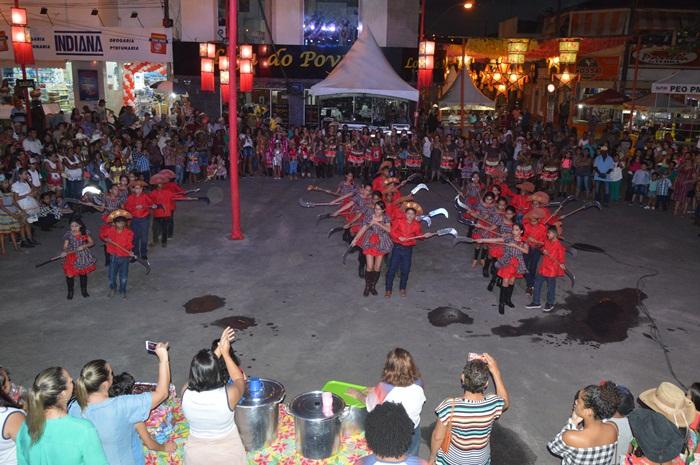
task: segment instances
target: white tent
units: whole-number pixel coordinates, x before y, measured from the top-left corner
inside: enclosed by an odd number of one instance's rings
[[[310,88],[310,93],[315,96],[369,95],[383,97],[390,97],[414,101],[418,100],[419,94],[417,90],[406,83],[393,69],[384,56],[369,28],[365,25],[357,40],[340,62],[329,74],[325,79]]]
[[[495,110],[495,102],[482,94],[475,86],[467,70],[467,67],[462,67],[462,75],[464,78],[464,96],[463,100],[465,109],[478,110]],[[439,102],[441,108],[452,107],[459,107],[461,102],[461,76],[457,76],[449,89],[442,97]]]
[[[655,82],[652,85],[652,93],[673,94],[700,94],[700,70],[689,70],[680,71],[668,77]]]

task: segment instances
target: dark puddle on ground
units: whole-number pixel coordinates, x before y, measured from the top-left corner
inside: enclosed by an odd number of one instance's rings
[[[594,253],[599,253],[606,254],[605,250],[597,246],[591,244],[581,243],[575,243],[571,245],[571,247],[577,250]]]
[[[585,294],[569,294],[560,307],[569,310],[569,314],[561,315],[556,314],[519,320],[519,325],[503,325],[491,329],[492,333],[501,337],[534,336],[531,341],[558,345],[574,342],[592,345],[624,341],[628,336],[628,330],[639,325],[640,321],[637,290],[632,287],[613,291],[592,291]],[[547,340],[540,336],[563,335],[565,339],[558,341]],[[646,299],[647,294],[639,293],[641,300]]]
[[[513,430],[504,427],[497,422],[493,426],[490,438],[491,452],[491,463],[501,465],[515,465],[532,464],[536,463],[537,459],[536,455],[523,439]],[[426,427],[421,427],[421,441],[430,446],[431,437],[435,422]]]
[[[225,298],[213,295],[206,295],[197,297],[190,300],[183,305],[187,314],[207,313],[222,307],[225,305]]]
[[[256,320],[254,318],[243,316],[233,316],[227,317],[212,322],[212,324],[223,328],[230,327],[236,330],[243,330],[247,329],[251,327],[257,326]]]
[[[452,307],[442,306],[431,310],[428,314],[428,320],[433,326],[440,327],[444,327],[454,323],[469,324],[473,323],[475,320],[460,310]]]

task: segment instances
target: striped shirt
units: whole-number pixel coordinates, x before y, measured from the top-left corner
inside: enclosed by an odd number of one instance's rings
[[[670,179],[666,178],[661,178],[663,179],[658,180],[656,191],[656,195],[659,196],[667,196],[672,183],[671,183]]]
[[[488,395],[483,400],[477,401],[467,400],[462,398],[452,399],[445,399],[435,410],[440,421],[444,424],[450,423],[452,432],[450,445],[447,452],[440,450],[437,456],[437,465],[490,465],[490,435],[493,424],[502,414],[504,407],[504,399],[497,395]]]

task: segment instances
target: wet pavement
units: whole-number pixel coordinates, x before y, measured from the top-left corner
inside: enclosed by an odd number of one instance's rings
[[[90,297],[67,301],[60,263],[35,270],[33,266],[60,251],[61,230],[37,235],[42,246],[0,258],[1,331],[0,365],[9,367],[15,380],[27,385],[41,368],[62,364],[76,377],[84,362],[104,357],[119,371],[129,371],[142,381],[155,381],[157,361],[143,350],[143,340],[169,340],[174,385],[184,385],[192,355],[219,337],[223,325],[238,327],[234,349],[247,373],[282,381],[289,397],[321,387],[327,380],[341,380],[369,386],[379,379],[385,354],[395,345],[411,350],[424,376],[427,400],[422,416],[423,438],[427,439],[435,418],[432,411],[443,398],[459,394],[459,375],[468,352],[489,352],[498,360],[513,404],[494,429],[492,442],[493,464],[559,463],[544,447],[566,421],[574,393],[581,386],[609,378],[626,385],[635,393],[671,378],[660,345],[667,346],[674,370],[685,384],[698,380],[696,357],[700,350],[700,303],[698,230],[686,220],[622,205],[570,217],[564,233],[577,253],[566,258],[577,279],[573,290],[566,278],[558,281],[556,309],[550,314],[523,308],[530,301],[520,284],[512,297],[516,308],[497,314],[497,292],[488,292],[480,268],[471,269],[471,245],[453,248],[450,238],[435,238],[417,245],[406,297],[383,298],[384,272],[378,284],[379,296],[362,297],[364,281],[358,278],[355,254],[342,265],[342,256],[347,247],[339,235],[327,236],[328,229],[340,223],[329,219],[316,226],[316,216],[327,208],[301,209],[296,200],[326,201],[327,195],[304,191],[306,183],[244,177],[241,182],[244,241],[229,241],[230,218],[227,201],[178,205],[174,241],[148,251],[153,271],[147,276],[139,266],[130,267],[128,300],[107,297],[105,267],[90,275]],[[450,187],[432,183],[430,192],[420,192],[416,200],[429,210],[443,206],[453,215]],[[431,230],[455,226],[462,235],[465,229],[450,218],[435,217]],[[87,217],[88,228],[96,235],[98,216]],[[202,186],[215,194],[227,185],[212,183]],[[420,451],[427,457],[425,440]]]

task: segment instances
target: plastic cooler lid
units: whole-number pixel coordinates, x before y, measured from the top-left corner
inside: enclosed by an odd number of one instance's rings
[[[296,417],[309,420],[323,419],[336,417],[342,413],[346,405],[344,401],[338,396],[333,393],[333,417],[324,417],[322,409],[322,391],[311,391],[298,396],[291,402],[290,409],[291,413]]]
[[[245,407],[250,406],[263,405],[281,402],[285,395],[285,387],[280,383],[273,380],[262,378],[258,378],[262,386],[260,390],[251,394],[250,389],[250,385],[251,379],[249,378],[246,383],[246,389],[244,394],[237,405]]]
[[[366,408],[365,403],[349,394],[347,390],[351,388],[363,392],[368,387],[335,380],[330,380],[322,387],[322,391],[329,392],[337,395],[343,399],[343,400],[348,406],[358,408]]]

